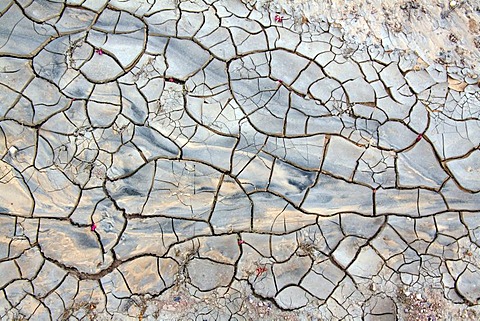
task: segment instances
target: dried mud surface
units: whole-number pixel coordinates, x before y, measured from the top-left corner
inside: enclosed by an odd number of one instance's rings
[[[480,288],[480,94],[477,72],[478,9],[469,1],[451,3],[405,2],[394,4],[374,2],[287,2],[223,0],[166,1],[75,0],[65,1],[0,1],[0,319],[5,320],[440,320],[479,320]]]

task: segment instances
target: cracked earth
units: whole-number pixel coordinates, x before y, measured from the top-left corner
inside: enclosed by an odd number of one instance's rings
[[[341,30],[326,21],[313,21],[237,0],[155,1],[4,1],[0,2],[0,314],[1,320],[409,320],[479,320],[480,280],[480,93],[477,76],[458,72],[439,61],[428,63],[413,53],[385,49],[378,45],[355,45],[345,41]]]

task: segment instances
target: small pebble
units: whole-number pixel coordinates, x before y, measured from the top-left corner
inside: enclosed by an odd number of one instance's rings
[[[8,151],[9,151],[9,153],[12,158],[15,157],[18,151],[18,150],[15,146],[11,146]]]

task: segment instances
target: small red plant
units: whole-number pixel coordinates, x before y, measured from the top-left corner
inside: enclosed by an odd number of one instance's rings
[[[263,266],[264,267],[257,267],[256,272],[257,277],[266,272],[267,270],[267,268]]]
[[[276,21],[274,22],[281,23],[283,22],[283,17],[279,15],[276,15],[274,19]]]
[[[103,55],[103,50],[100,48],[96,49],[95,52],[99,55]]]
[[[245,243],[245,241],[243,240],[238,240],[238,245],[241,245]]]
[[[95,231],[97,227],[98,226],[94,223],[92,223],[91,227],[91,231]]]
[[[416,142],[419,142],[423,137],[423,135],[421,134],[419,134],[416,139]]]

